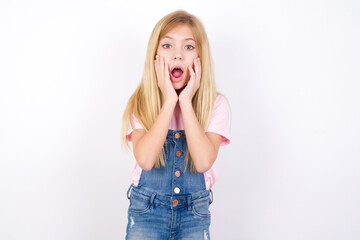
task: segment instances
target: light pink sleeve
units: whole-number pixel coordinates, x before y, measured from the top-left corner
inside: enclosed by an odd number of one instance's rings
[[[136,115],[132,114],[132,124],[133,122],[134,129],[131,126],[130,122],[128,121],[127,129],[127,133],[126,137],[127,141],[132,141],[131,139],[131,135],[133,131],[135,129],[143,129],[143,128],[140,122],[135,116]],[[132,176],[132,183],[136,186],[138,186],[142,171],[142,169],[137,163],[135,159],[133,163]]]
[[[140,122],[135,116],[136,115],[132,114],[132,124],[133,122],[134,129],[131,126],[130,122],[128,122],[126,138],[127,141],[132,141],[131,138],[131,134],[135,128],[136,129],[143,129],[143,128]]]
[[[218,134],[222,136],[222,140],[220,146],[222,146],[226,145],[230,143],[230,110],[229,105],[226,99],[223,95],[219,94],[218,94],[215,100],[213,108],[208,126],[206,130],[206,132],[213,132]]]
[[[204,178],[206,186],[207,191],[208,190],[212,188],[212,187],[215,183],[217,181],[217,177],[214,166],[212,166],[208,171],[204,173]]]

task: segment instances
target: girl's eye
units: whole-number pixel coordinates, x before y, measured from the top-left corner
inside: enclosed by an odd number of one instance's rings
[[[193,50],[195,48],[191,45],[188,45],[184,47],[189,50]]]
[[[163,44],[162,47],[166,49],[169,48],[171,48],[171,45],[169,44]]]

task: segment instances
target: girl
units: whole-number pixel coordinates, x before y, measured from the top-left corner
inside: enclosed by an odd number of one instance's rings
[[[225,97],[216,92],[212,60],[208,40],[204,27],[196,17],[184,11],[176,11],[162,18],[156,25],[149,40],[144,72],[141,83],[129,100],[123,118],[123,141],[127,144],[132,141],[135,160],[132,176],[132,183],[128,191],[128,197],[130,201],[126,239],[210,239],[209,229],[210,223],[210,217],[209,206],[212,202],[212,193],[211,189],[216,179],[213,167],[220,145],[225,145],[229,143],[229,108]]]

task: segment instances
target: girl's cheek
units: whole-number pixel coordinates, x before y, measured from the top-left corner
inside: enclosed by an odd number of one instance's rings
[[[190,66],[191,66],[192,69],[195,69],[194,61],[193,61]]]

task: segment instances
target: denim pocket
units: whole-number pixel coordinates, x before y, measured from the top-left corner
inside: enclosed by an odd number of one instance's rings
[[[207,198],[202,200],[192,202],[192,213],[198,217],[209,218],[211,215],[209,208],[209,201]]]
[[[145,213],[150,210],[150,205],[151,207],[150,201],[150,197],[145,196],[132,191],[130,197],[130,205],[128,209],[129,212],[136,213]]]

